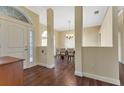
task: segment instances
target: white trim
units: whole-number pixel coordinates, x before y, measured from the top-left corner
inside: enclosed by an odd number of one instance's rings
[[[50,68],[50,69],[55,67],[55,65],[53,64],[49,65],[45,63],[38,63],[38,65],[48,68]]]
[[[91,78],[102,81],[110,83],[117,85],[120,85],[120,80],[107,77],[105,77],[97,75],[84,72],[83,71],[83,75],[87,77]]]
[[[124,61],[120,61],[118,62],[124,64]]]
[[[4,16],[0,15],[0,19],[3,20],[11,22],[18,24],[25,25],[23,26],[33,27],[33,25],[31,24],[26,23],[22,21],[18,20],[14,18],[12,18],[8,16]]]
[[[29,65],[23,68],[24,69],[30,68],[36,66],[38,64],[34,63],[33,64],[29,64]]]
[[[83,76],[83,73],[79,71],[75,71],[75,75],[81,77]]]
[[[31,17],[27,14],[25,10],[20,7],[16,6],[10,6],[14,8],[24,15],[29,22],[29,24],[33,25],[31,24],[33,24]],[[27,9],[27,8],[26,7],[26,9]]]
[[[46,67],[46,64],[44,63],[38,63],[38,65],[45,67]]]
[[[123,12],[123,9],[121,9],[118,14],[119,17]]]
[[[52,69],[50,68],[54,68],[56,66],[54,64],[48,65],[47,63],[46,67]]]

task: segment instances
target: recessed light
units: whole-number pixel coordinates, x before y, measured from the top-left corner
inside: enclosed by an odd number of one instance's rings
[[[98,14],[99,12],[97,9],[95,12],[94,10],[94,14]]]

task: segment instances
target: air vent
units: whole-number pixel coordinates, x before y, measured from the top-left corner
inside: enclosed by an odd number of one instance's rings
[[[99,14],[99,11],[97,9],[95,12],[94,10],[94,14]]]

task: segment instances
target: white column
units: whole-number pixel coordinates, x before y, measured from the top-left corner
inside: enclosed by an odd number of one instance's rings
[[[50,7],[48,10],[47,8],[47,37],[48,35],[47,44],[47,67],[49,68],[53,68],[55,64],[54,57],[54,16],[53,11]]]
[[[117,6],[112,6],[112,23],[113,37],[113,47],[116,55],[115,58],[117,61],[115,64],[114,62],[115,66],[116,72],[113,73],[116,73],[116,79],[117,77],[118,81],[121,81],[119,79],[119,68],[118,55],[118,10]],[[120,86],[120,82],[118,83]]]
[[[82,56],[83,58],[82,51],[83,53],[82,48],[82,39],[83,25],[83,10],[81,6],[76,6],[75,9],[75,75],[79,76],[83,76],[83,72],[82,68],[83,70],[82,66],[83,68],[82,61]]]

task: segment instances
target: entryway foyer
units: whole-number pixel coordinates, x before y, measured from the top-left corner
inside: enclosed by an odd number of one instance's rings
[[[17,7],[7,6],[0,6],[0,81],[0,85],[123,85],[123,78],[122,80],[123,74],[123,36],[123,8],[114,6],[110,7],[106,6],[72,6],[62,7],[41,6],[37,7],[31,6],[22,7],[24,6]]]

